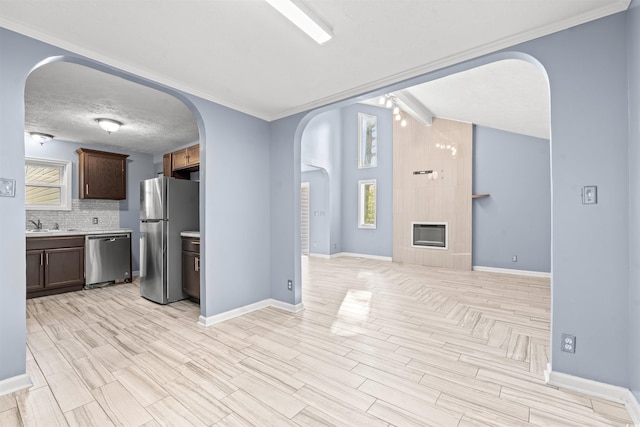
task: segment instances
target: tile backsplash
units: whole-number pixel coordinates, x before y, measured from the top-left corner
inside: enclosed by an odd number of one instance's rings
[[[33,229],[34,225],[30,221],[37,222],[39,219],[44,229],[54,229],[57,222],[59,229],[80,229],[84,230],[105,229],[115,229],[120,228],[120,201],[109,200],[72,199],[72,211],[26,210],[26,229]],[[98,224],[93,224],[93,218],[98,218]]]

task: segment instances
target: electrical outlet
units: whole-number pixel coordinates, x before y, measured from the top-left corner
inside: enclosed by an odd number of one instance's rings
[[[576,343],[576,337],[572,335],[566,334],[562,334],[561,350],[565,352],[574,353],[575,353]]]
[[[288,290],[292,290],[293,289],[293,285],[292,280],[288,280],[287,282],[287,286]]]
[[[98,217],[93,217],[93,224],[98,224]]]
[[[512,257],[512,262],[517,262],[517,260],[518,260],[516,255],[515,255],[513,256]]]

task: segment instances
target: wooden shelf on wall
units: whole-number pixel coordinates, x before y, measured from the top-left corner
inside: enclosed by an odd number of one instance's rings
[[[476,199],[488,197],[491,195],[487,193],[484,194],[474,194],[472,195],[472,199]]]

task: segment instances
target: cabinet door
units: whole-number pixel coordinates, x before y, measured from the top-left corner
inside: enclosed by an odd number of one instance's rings
[[[171,153],[167,153],[163,155],[163,175],[169,177],[173,176],[172,175],[172,155]]]
[[[200,259],[199,254],[192,252],[182,251],[182,283],[183,291],[188,295],[198,300],[200,299],[200,282],[199,267]]]
[[[43,281],[44,261],[44,252],[40,250],[28,250],[26,253],[26,291],[42,289],[44,285]]]
[[[121,200],[126,199],[126,176],[125,172],[126,164],[126,159],[121,158],[96,155],[89,153],[86,156],[84,167],[85,181],[85,198]]]
[[[188,166],[187,163],[187,149],[185,148],[186,149],[179,150],[172,153],[172,169],[174,170],[184,168]]]
[[[188,166],[194,166],[199,165],[200,161],[200,155],[199,144],[187,148],[187,162]]]
[[[45,266],[45,278],[44,287],[55,287],[82,284],[84,283],[84,247],[71,247],[73,248],[54,249],[44,250]]]

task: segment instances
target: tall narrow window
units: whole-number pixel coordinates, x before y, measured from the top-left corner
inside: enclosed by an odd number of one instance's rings
[[[375,178],[368,180],[359,180],[359,199],[358,222],[358,228],[376,229],[376,206],[377,186]]]
[[[27,210],[71,210],[71,162],[55,160],[31,158],[25,158],[25,206]]]
[[[359,145],[358,150],[358,168],[368,168],[377,167],[377,117],[375,116],[362,113],[358,113]]]

